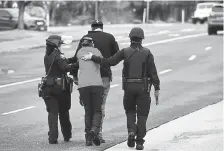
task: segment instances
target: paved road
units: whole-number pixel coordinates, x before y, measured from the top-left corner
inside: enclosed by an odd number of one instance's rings
[[[106,115],[104,127],[104,136],[107,142],[99,147],[90,147],[86,148],[84,144],[84,126],[83,117],[84,113],[83,109],[78,102],[78,94],[75,87],[72,96],[72,103],[71,116],[73,137],[71,143],[64,143],[60,133],[58,145],[49,145],[47,139],[47,133],[48,129],[47,122],[47,115],[43,100],[37,97],[37,79],[44,74],[43,69],[43,63],[44,49],[35,49],[30,51],[24,52],[9,53],[1,54],[0,67],[10,69],[16,72],[9,74],[0,74],[0,142],[0,150],[7,151],[29,151],[44,150],[49,151],[72,150],[80,150],[84,151],[93,150],[103,150],[125,140],[127,135],[126,128],[126,118],[124,114],[122,99],[123,93],[121,89],[121,73],[122,63],[113,68],[113,73],[114,77],[108,98],[106,108]],[[144,42],[151,50],[154,55],[161,82],[161,89],[160,106],[155,106],[155,99],[152,97],[151,111],[147,125],[148,130],[179,117],[214,103],[221,101],[223,99],[222,90],[222,81],[223,63],[222,59],[223,53],[223,35],[211,36],[207,36],[206,31],[206,26],[180,26],[156,27],[152,29],[147,29],[146,34],[147,36]],[[127,46],[129,40],[125,39],[127,35],[122,34],[117,37],[121,48]],[[73,43],[71,48],[63,49],[67,56],[74,56],[74,50],[77,46],[77,43]],[[34,81],[26,81],[22,83],[14,83],[32,79]]]

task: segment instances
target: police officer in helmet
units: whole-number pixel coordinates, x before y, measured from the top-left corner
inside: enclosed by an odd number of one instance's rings
[[[71,105],[71,101],[72,83],[73,83],[72,79],[67,76],[67,72],[69,72],[76,67],[76,64],[68,64],[66,59],[62,53],[61,54],[60,47],[63,42],[63,37],[56,35],[50,35],[46,40],[46,53],[44,58],[44,62],[46,75],[46,79],[44,89],[44,94],[43,98],[45,102],[48,114],[48,120],[49,130],[48,134],[49,138],[48,139],[50,144],[58,144],[58,115],[60,121],[61,129],[64,139],[64,141],[68,142],[72,136],[72,126],[70,120],[69,112]]]
[[[140,28],[136,27],[131,30],[129,35],[131,43],[130,47],[125,48],[120,51],[113,56],[109,58],[104,58],[90,54],[83,56],[84,61],[90,59],[93,61],[105,66],[113,66],[117,65],[120,61],[124,60],[123,67],[123,73],[122,77],[123,87],[124,92],[123,103],[125,111],[127,118],[128,140],[127,146],[131,147],[135,147],[136,143],[136,150],[144,150],[144,138],[146,134],[146,124],[150,108],[151,101],[150,94],[151,85],[153,85],[155,89],[155,95],[157,102],[159,94],[160,86],[160,81],[158,77],[153,55],[152,54],[149,49],[142,46],[142,41],[144,38],[144,31]],[[136,113],[137,115],[137,125],[136,122]],[[158,105],[158,102],[155,103]]]

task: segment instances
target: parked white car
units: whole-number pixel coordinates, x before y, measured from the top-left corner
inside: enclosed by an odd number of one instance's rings
[[[192,17],[192,23],[195,24],[198,22],[200,22],[202,24],[207,21],[208,18],[212,10],[213,6],[217,4],[218,3],[210,2],[207,2],[203,3],[198,3],[196,7],[196,9],[193,16]]]

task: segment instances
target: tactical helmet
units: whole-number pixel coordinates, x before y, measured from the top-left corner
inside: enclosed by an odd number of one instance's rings
[[[93,45],[93,39],[90,37],[84,37],[82,40],[82,45]]]
[[[91,25],[91,27],[101,26],[102,28],[103,24],[102,21],[96,20],[94,20]]]
[[[59,47],[62,43],[61,38],[61,36],[56,35],[53,35],[49,36],[46,40],[46,45],[47,45],[55,47]]]
[[[131,32],[130,30],[129,38],[136,37],[142,39],[144,39],[144,33],[143,29],[142,29],[139,27],[136,27],[132,28]]]

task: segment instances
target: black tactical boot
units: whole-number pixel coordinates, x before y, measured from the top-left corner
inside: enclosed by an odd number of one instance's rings
[[[87,146],[92,146],[93,145],[92,140],[93,142],[93,138],[91,133],[87,133],[86,135],[85,133],[86,145]]]
[[[55,141],[49,140],[49,144],[58,144],[58,141],[56,139]]]
[[[134,132],[130,132],[128,135],[128,139],[127,143],[128,147],[132,147],[131,148],[135,147],[135,136]]]
[[[144,148],[143,144],[137,144],[136,146],[136,150],[143,150]]]
[[[144,140],[142,139],[137,139],[136,142],[136,150],[143,150],[144,148],[143,143],[144,145]]]
[[[72,137],[64,137],[64,141],[67,142],[69,142],[71,138]]]
[[[100,143],[105,143],[105,141],[101,136],[100,139]]]
[[[92,136],[93,138],[93,142],[96,146],[100,146],[101,142],[99,136],[95,131],[91,131]]]

